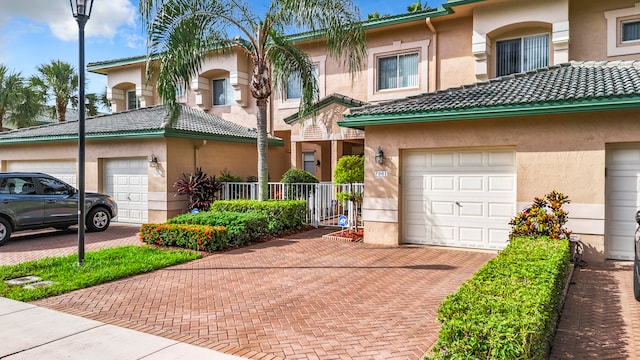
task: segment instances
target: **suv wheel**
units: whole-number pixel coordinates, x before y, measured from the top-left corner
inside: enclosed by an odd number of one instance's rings
[[[0,217],[0,246],[7,242],[9,240],[12,230],[10,223],[5,219]]]
[[[86,227],[88,231],[92,232],[96,232],[103,231],[107,229],[110,223],[110,214],[105,208],[97,207],[90,210],[87,216]]]

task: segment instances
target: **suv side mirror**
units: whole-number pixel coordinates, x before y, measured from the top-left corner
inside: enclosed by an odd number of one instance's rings
[[[635,217],[636,223],[640,225],[640,211],[639,209],[636,213]]]

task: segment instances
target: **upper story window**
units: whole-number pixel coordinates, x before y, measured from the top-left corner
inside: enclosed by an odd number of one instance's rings
[[[300,76],[300,71],[291,74],[288,82],[286,88],[286,99],[289,100],[300,99],[302,96],[302,82]],[[313,70],[316,81],[318,80],[318,66],[315,64]]]
[[[527,71],[548,66],[549,62],[550,49],[549,42],[549,33],[506,40],[496,42],[496,76],[500,76]]]
[[[640,19],[633,19],[635,20],[623,21],[621,23],[621,43],[631,42],[635,42],[640,40]]]
[[[131,91],[127,91],[127,110],[130,110],[139,108],[139,101],[135,90],[129,90]]]
[[[185,94],[185,88],[183,84],[181,83],[176,85],[176,96],[179,97],[183,97]]]
[[[180,83],[176,85],[176,97],[178,102],[181,102],[186,103],[188,100],[187,96],[187,92],[184,84],[182,83]]]
[[[227,79],[213,79],[212,83],[213,105],[215,106],[224,105],[229,105],[227,91],[228,83]]]
[[[377,69],[378,74],[377,79],[377,89],[381,90],[405,88],[418,87],[419,61],[419,55],[416,51],[411,53],[399,54],[391,56],[379,57]]]
[[[640,2],[636,2],[634,6],[630,7],[617,9],[603,12],[607,23],[606,29],[607,35],[607,56],[618,56],[640,54]]]

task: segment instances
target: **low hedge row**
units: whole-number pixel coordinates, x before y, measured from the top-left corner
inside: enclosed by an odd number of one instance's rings
[[[219,200],[212,203],[210,211],[219,212],[262,213],[268,218],[267,231],[269,235],[279,235],[287,231],[298,230],[302,229],[307,212],[306,201],[296,200],[271,200],[267,201],[245,200]]]
[[[175,224],[142,224],[139,235],[141,240],[148,244],[186,248],[195,250],[212,252],[224,249],[228,246],[228,239],[225,228],[220,226],[216,227],[205,225]]]
[[[267,235],[267,231],[268,217],[264,214],[260,213],[218,212],[209,211],[204,212],[185,214],[177,216],[168,220],[167,224],[193,224],[213,226],[221,226],[225,227],[229,245],[237,247],[246,245]]]
[[[478,271],[454,293],[447,296],[438,309],[438,320],[442,325],[437,342],[426,359],[544,359],[551,341],[559,314],[561,310],[563,291],[570,268],[568,244],[567,240],[553,240],[547,237],[525,238],[512,238],[507,247]]]
[[[303,227],[306,214],[306,201],[268,201],[262,202],[250,200],[235,200],[233,201],[217,201],[212,204],[210,211],[180,215],[168,220],[166,224],[144,224],[140,230],[140,237],[143,242],[151,244],[180,247],[209,252],[221,250],[231,246],[243,246],[268,235],[278,235],[288,231],[298,230]]]

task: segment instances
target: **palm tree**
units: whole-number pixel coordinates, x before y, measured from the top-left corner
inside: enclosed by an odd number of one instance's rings
[[[257,103],[257,131],[259,199],[266,200],[268,195],[267,146],[267,106],[273,87],[282,89],[292,75],[300,79],[302,86],[300,112],[307,115],[318,92],[314,68],[308,55],[301,50],[284,34],[286,28],[314,32],[325,39],[328,54],[340,62],[353,76],[361,70],[366,54],[366,46],[358,8],[351,0],[273,0],[261,18],[253,13],[248,5],[239,0],[140,0],[139,4],[143,22],[148,32],[148,59],[160,59],[158,71],[158,92],[173,119],[177,118],[179,110],[176,100],[176,86],[188,83],[191,77],[196,76],[209,51],[222,53],[237,49],[247,54],[252,66],[250,90]]]
[[[419,0],[415,3],[411,4],[407,6],[407,12],[416,12],[427,9],[427,7],[426,3],[424,7],[423,7],[420,0]]]
[[[72,102],[77,98],[78,84],[78,74],[74,67],[68,63],[58,60],[52,60],[50,64],[41,64],[37,69],[39,76],[34,76],[31,80],[32,85],[40,89],[48,101],[52,99],[55,101],[55,108],[56,118],[61,122],[66,121],[66,110],[70,101]]]
[[[29,126],[35,122],[35,118],[40,112],[42,108],[42,103],[38,93],[33,89],[27,86],[26,81],[19,72],[9,72],[5,65],[0,64],[0,131],[3,131],[5,122],[19,128]]]

